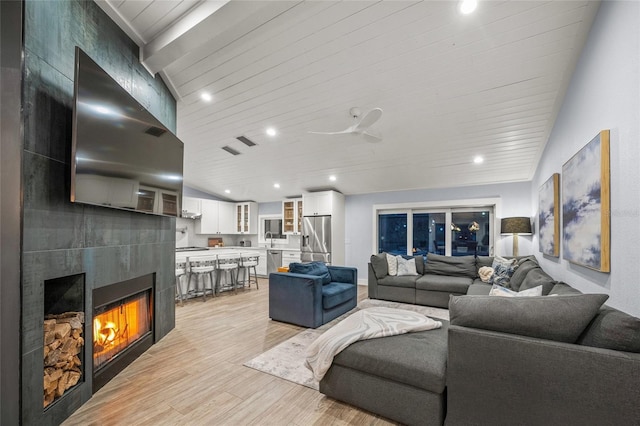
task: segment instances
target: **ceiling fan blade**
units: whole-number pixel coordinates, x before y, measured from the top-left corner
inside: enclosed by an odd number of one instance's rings
[[[330,135],[344,134],[348,134],[352,133],[352,130],[350,129],[346,129],[346,130],[335,132],[324,132],[308,131],[307,133],[313,134]]]
[[[372,143],[377,143],[381,141],[382,141],[382,137],[378,135],[370,133],[365,131],[366,132],[362,132],[361,134],[366,141]]]
[[[366,129],[372,125],[381,118],[383,112],[381,108],[374,108],[366,114],[364,116],[356,126],[355,129],[357,131],[361,131]]]

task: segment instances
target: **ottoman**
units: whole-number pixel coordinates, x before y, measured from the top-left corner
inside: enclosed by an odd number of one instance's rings
[[[443,327],[439,329],[355,342],[336,356],[331,367],[320,382],[319,391],[326,395],[398,422],[410,425],[443,425],[445,416],[447,344],[449,322],[437,319],[443,323]]]

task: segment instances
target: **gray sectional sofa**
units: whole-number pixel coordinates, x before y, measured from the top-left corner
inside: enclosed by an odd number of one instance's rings
[[[433,306],[441,306],[446,293],[451,318],[441,329],[356,342],[337,355],[332,366],[319,384],[322,393],[405,424],[428,425],[640,425],[640,319],[603,305],[607,295],[584,294],[564,283],[555,281],[541,269],[534,257],[520,258],[509,285],[516,291],[543,285],[543,297],[505,298],[488,295],[491,286],[465,274],[471,259],[453,260],[454,278],[466,278],[450,280],[428,268],[429,258],[420,276],[393,282],[370,264],[369,297],[412,303],[427,301]],[[475,258],[475,268],[492,264],[492,258]],[[440,255],[433,266],[442,267],[447,260]]]
[[[415,256],[418,275],[396,276],[389,276],[385,252],[372,256],[368,268],[368,290],[370,298],[445,308],[448,307],[450,295],[465,295],[472,284],[483,285],[478,274],[479,267],[492,265],[493,258],[489,257],[464,256],[456,257],[446,256],[429,253],[425,262],[423,256]]]

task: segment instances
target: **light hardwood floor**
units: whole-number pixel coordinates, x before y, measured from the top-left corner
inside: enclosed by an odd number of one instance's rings
[[[260,278],[260,290],[253,288],[233,294],[228,292],[216,298],[188,300],[183,306],[176,305],[176,327],[167,335],[100,390],[84,405],[62,425],[280,425],[392,425],[389,421],[327,397],[314,390],[244,366],[245,362],[302,331],[305,328],[269,320],[268,315],[268,281]],[[359,300],[366,298],[366,287],[359,285]]]

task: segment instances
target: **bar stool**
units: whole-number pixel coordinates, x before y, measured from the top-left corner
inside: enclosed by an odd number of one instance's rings
[[[250,289],[250,287],[252,282],[256,284],[256,289],[259,289],[257,278],[257,272],[256,268],[258,265],[259,259],[259,255],[254,252],[240,252],[240,269],[242,270],[243,274],[242,286],[248,285]],[[251,273],[251,269],[253,269],[254,279],[252,280]]]
[[[187,289],[187,293],[190,291],[191,279],[194,274],[196,275],[196,280],[194,294],[197,296],[200,289],[199,283],[202,281],[202,289],[203,301],[206,301],[206,295],[207,291],[205,279],[208,275],[211,286],[211,292],[215,297],[215,289],[213,275],[216,265],[216,256],[195,256],[188,259],[189,265],[189,271]]]
[[[181,278],[186,275],[187,270],[187,266],[186,261],[176,262],[175,272],[176,288],[176,298],[180,301],[180,305],[183,306],[184,304],[185,294],[182,288]]]
[[[216,289],[218,292],[222,291],[221,277],[224,273],[226,284],[225,288],[232,288],[235,292],[237,284],[237,275],[239,267],[240,259],[237,255],[229,254],[221,254],[217,256],[216,268]]]

